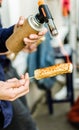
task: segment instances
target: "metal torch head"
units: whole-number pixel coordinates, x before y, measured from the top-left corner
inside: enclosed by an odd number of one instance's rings
[[[53,36],[57,36],[58,35],[58,31],[54,22],[54,20],[50,11],[48,7],[48,5],[44,4],[44,0],[39,0],[38,3],[39,8],[39,12],[36,16],[36,17],[39,21],[41,23],[46,23],[50,32],[51,35]]]

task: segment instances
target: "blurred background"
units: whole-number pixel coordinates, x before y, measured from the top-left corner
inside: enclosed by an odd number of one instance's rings
[[[74,107],[74,102],[78,101],[79,91],[79,0],[45,0],[45,2],[48,6],[50,10],[59,34],[59,38],[54,37],[52,38],[51,39],[49,34],[45,36],[45,41],[43,41],[39,46],[37,51],[40,54],[36,54],[34,55],[37,56],[41,55],[38,57],[39,61],[34,61],[37,59],[34,59],[32,63],[31,59],[35,57],[33,55],[22,52],[18,53],[16,57],[11,59],[12,66],[16,69],[18,75],[24,74],[27,71],[30,75],[30,66],[33,72],[34,71],[33,64],[37,65],[37,68],[41,68],[49,65],[54,65],[58,63],[68,62],[67,59],[67,55],[72,65],[73,63],[73,72],[70,74],[56,76],[56,77],[52,79],[52,84],[50,83],[51,81],[46,79],[47,80],[41,81],[35,81],[35,79],[30,81],[30,91],[26,96],[28,105],[32,116],[35,120],[39,128],[39,130],[49,130],[47,129],[53,130],[51,129],[58,130],[78,130],[79,128],[79,101],[76,108],[71,114],[71,112],[73,107]],[[16,23],[17,23],[18,19],[20,16],[24,16],[26,18],[30,15],[38,13],[38,7],[37,0],[3,0],[2,6],[1,9],[1,18],[3,26],[7,28],[7,27],[11,26]],[[46,56],[42,63],[41,60],[43,57],[43,55],[44,55]],[[47,49],[45,54],[42,53],[44,49],[44,48]],[[53,62],[52,62],[45,58],[50,57]],[[49,61],[49,64],[45,64],[48,63]],[[72,113],[75,113],[75,115],[73,114]],[[41,45],[44,44],[43,46]],[[47,46],[48,43],[48,47]]]

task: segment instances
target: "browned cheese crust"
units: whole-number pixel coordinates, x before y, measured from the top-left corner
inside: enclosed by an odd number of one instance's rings
[[[55,76],[67,73],[72,73],[72,64],[70,63],[64,63],[60,64],[56,64],[56,65],[44,68],[37,69],[34,71],[34,75],[35,79],[39,80],[39,79],[52,77]]]

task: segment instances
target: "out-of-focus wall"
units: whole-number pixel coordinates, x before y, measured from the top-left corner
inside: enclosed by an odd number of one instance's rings
[[[2,7],[2,22],[4,27],[8,27],[8,26],[12,25],[17,22],[17,20],[20,14],[20,7],[19,0],[12,0],[14,1],[10,0],[3,0]]]
[[[3,0],[3,1],[1,9],[1,15],[3,27],[4,25],[5,27],[9,25],[10,25],[10,18],[9,11],[8,0]]]
[[[38,7],[37,2],[37,0],[28,0],[30,1],[24,0],[12,0],[14,1],[10,0],[5,0],[3,1],[2,10],[2,18],[3,26],[7,26],[5,27],[12,25],[17,22],[17,21],[20,15],[21,17],[21,15],[27,17],[32,14],[36,13]]]
[[[29,1],[25,0],[21,0],[23,1],[20,1],[20,14],[27,17],[32,14],[35,14],[38,10],[38,3],[37,5],[38,0],[27,0]]]
[[[17,22],[18,19],[20,15],[27,17],[32,14],[36,14],[38,11],[38,3],[37,5],[38,0],[3,0],[2,11],[2,15],[3,25],[5,26],[9,26]],[[45,3],[47,3],[49,7],[52,14],[52,16],[53,16],[57,26],[60,26],[62,24],[61,9],[60,0],[45,0]]]
[[[61,0],[45,0],[45,1],[47,4],[50,10],[55,22],[56,26],[59,27],[62,25],[62,20],[61,7]]]

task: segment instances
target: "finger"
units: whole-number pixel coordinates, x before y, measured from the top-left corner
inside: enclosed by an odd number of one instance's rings
[[[29,46],[29,50],[32,51],[37,50],[37,48],[36,44],[31,44],[33,45]]]
[[[42,31],[37,34],[41,36],[46,34],[48,30],[46,29],[48,28],[44,28],[43,31]]]
[[[0,81],[0,87],[4,85],[4,82],[2,81]]]
[[[29,81],[29,74],[27,73],[25,73],[25,80],[27,80],[28,79]]]
[[[13,95],[11,99],[11,101],[12,101],[28,93],[29,91],[29,86],[28,88],[29,84],[29,81],[27,81],[27,85],[25,86],[21,86],[18,88],[13,89]]]
[[[25,95],[29,92],[29,89],[25,90],[27,91],[21,92],[20,94],[16,94],[18,95],[13,98],[9,100],[12,101],[13,101],[20,97],[24,96]]]
[[[28,73],[26,73],[25,76],[25,86],[24,84],[25,87],[29,84],[30,80]]]
[[[31,39],[38,39],[38,35],[36,34],[30,34],[29,37]]]
[[[30,43],[34,43],[38,40],[34,39],[33,40],[28,38],[24,38],[24,42],[26,45]]]
[[[17,28],[19,25],[23,25],[23,24],[25,20],[26,19],[22,16],[21,15],[17,24]]]
[[[23,74],[19,77],[22,79],[24,79],[24,75]]]
[[[24,86],[19,87],[17,93],[16,92],[17,97],[27,93],[28,91],[29,93],[29,81],[30,81],[27,73],[26,76],[27,78]]]
[[[22,74],[21,77],[21,79],[25,79],[25,80],[29,79],[29,77],[28,73],[25,73],[25,75]]]
[[[31,34],[29,37],[30,39],[38,41],[41,37],[42,39],[42,35]]]
[[[36,43],[34,44],[30,44],[30,43],[22,49],[24,50],[22,51],[30,53],[36,51],[37,49],[37,44]]]
[[[37,50],[37,48],[35,44],[34,44],[32,45],[31,45],[27,47],[26,47],[29,53],[33,52]],[[25,50],[26,52],[26,49]]]
[[[13,79],[9,79],[5,82],[12,82],[18,80],[17,78],[11,78]]]
[[[20,79],[22,80],[18,80],[10,82],[5,82],[6,87],[11,88],[17,88],[25,84],[25,79]]]

